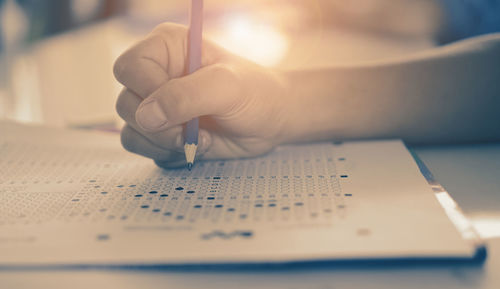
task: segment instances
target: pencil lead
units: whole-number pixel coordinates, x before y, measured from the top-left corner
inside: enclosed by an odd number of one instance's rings
[[[193,166],[193,163],[189,162],[187,165],[188,170],[191,171]]]

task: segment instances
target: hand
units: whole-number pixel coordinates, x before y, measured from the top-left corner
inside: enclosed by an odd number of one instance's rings
[[[173,24],[161,24],[148,37],[131,48],[119,57],[114,66],[114,73],[117,80],[124,85],[116,105],[117,113],[127,122],[121,133],[122,145],[129,151],[154,159],[160,167],[173,167],[185,164],[183,149],[184,142],[182,130],[182,125],[193,118],[200,117],[200,126],[197,159],[224,159],[256,156],[267,152],[281,142],[281,134],[284,121],[287,85],[280,74],[240,58],[207,41],[203,41],[202,56],[202,68],[190,75],[185,75],[186,67],[187,28]]]

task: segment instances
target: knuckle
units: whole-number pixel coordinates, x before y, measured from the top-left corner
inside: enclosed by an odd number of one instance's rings
[[[241,90],[241,81],[242,77],[238,69],[234,65],[225,63],[218,63],[213,68],[214,76],[217,80],[212,82],[215,86],[218,83],[225,83],[225,90],[229,92],[232,95],[240,95],[242,91]]]
[[[121,84],[122,82],[122,76],[123,72],[126,68],[126,56],[125,56],[127,52],[125,52],[117,58],[113,66],[113,73],[117,81],[119,81]]]
[[[170,43],[171,42],[175,42],[174,39],[180,39],[179,36],[183,36],[181,38],[185,40],[187,39],[187,29],[185,26],[172,23],[162,23],[154,28],[148,37],[144,40],[131,47],[121,54],[115,61],[113,65],[113,73],[115,77],[120,83],[125,84],[124,82],[127,81],[127,72],[136,66],[138,61],[141,61],[140,57],[137,57],[137,53],[138,49],[144,41],[158,41],[157,44],[161,44],[160,42]],[[161,47],[161,45],[155,45],[158,47]]]
[[[154,27],[152,31],[152,34],[158,34],[169,33],[172,29],[172,23],[165,22],[160,24],[159,24]]]
[[[233,65],[225,63],[216,63],[218,64],[214,64],[212,68],[213,70],[214,75],[216,75],[221,78],[227,83],[233,83],[239,80],[239,76],[237,72],[237,71]]]
[[[185,34],[187,33],[187,29],[185,26],[173,23],[171,23],[166,22],[158,25],[152,30],[151,34],[156,35],[161,35],[168,38],[169,37],[181,34]]]
[[[137,64],[137,60],[134,56],[134,49],[136,48],[136,44],[121,54],[115,61],[113,68],[113,73],[117,81],[126,86],[129,78],[130,79],[131,74],[134,72],[134,68]]]

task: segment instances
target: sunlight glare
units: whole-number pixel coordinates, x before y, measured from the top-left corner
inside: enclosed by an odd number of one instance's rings
[[[283,59],[288,49],[288,42],[284,34],[273,26],[267,23],[261,23],[243,15],[235,15],[228,18],[223,22],[224,26],[219,33],[215,35],[214,40],[220,45],[231,52],[264,66],[275,66]]]

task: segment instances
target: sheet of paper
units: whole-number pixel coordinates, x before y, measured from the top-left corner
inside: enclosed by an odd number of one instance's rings
[[[448,218],[405,147],[400,141],[351,142],[340,144],[326,143],[280,147],[268,154],[254,159],[198,162],[191,173],[185,169],[161,170],[152,161],[126,152],[120,147],[118,135],[93,132],[68,131],[3,123],[0,127],[0,265],[75,264],[153,264],[286,262],[304,260],[443,257],[471,257],[475,249],[462,238]]]

